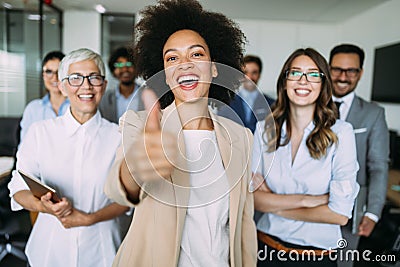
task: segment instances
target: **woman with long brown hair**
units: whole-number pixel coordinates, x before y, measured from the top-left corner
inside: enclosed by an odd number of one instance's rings
[[[332,100],[332,85],[326,60],[313,48],[295,50],[285,62],[278,79],[277,86],[278,97],[271,115],[263,122],[258,124],[255,133],[253,153],[253,165],[254,179],[260,178],[263,182],[254,195],[256,209],[264,213],[257,224],[259,245],[259,266],[336,266],[336,262],[332,255],[332,250],[338,248],[341,237],[340,226],[346,224],[351,215],[353,204],[359,188],[356,182],[356,175],[358,168],[356,157],[355,139],[351,125],[341,120],[336,120],[337,110]],[[301,256],[307,250],[313,257]],[[280,257],[270,251],[282,251]]]

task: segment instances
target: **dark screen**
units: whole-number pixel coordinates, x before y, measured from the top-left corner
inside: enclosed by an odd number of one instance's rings
[[[373,101],[383,102],[400,103],[400,43],[392,45],[383,47],[375,49],[374,71],[373,75],[372,98]]]

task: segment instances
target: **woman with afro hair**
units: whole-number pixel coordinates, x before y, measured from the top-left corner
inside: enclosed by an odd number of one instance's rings
[[[251,177],[250,158],[252,143],[252,135],[250,131],[228,119],[213,114],[210,104],[229,103],[242,78],[241,67],[245,37],[235,23],[220,13],[205,11],[197,1],[161,0],[156,5],[146,7],[136,28],[138,38],[134,56],[138,74],[147,81],[142,94],[147,111],[137,112],[129,110],[121,117],[120,124],[123,139],[105,187],[106,194],[118,203],[135,208],[132,224],[116,256],[113,266],[255,266],[257,254],[256,232],[253,217],[254,210],[253,197],[248,188]]]

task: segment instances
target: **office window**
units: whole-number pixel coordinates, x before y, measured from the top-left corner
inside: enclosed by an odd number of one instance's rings
[[[110,13],[108,14],[102,14],[102,34],[101,38],[102,40],[101,51],[103,59],[106,65],[108,61],[110,55],[113,51],[119,47],[124,46],[132,46],[134,42],[134,30],[135,14],[120,14]],[[107,70],[106,75],[108,82],[108,88],[112,88],[116,86],[118,82],[112,75],[107,66],[106,68]]]
[[[53,50],[61,50],[61,28],[62,12],[54,6],[47,6],[41,1],[34,1],[24,2],[13,2],[13,5],[4,5],[0,7],[0,24],[1,28],[0,61],[0,116],[21,116],[26,104],[33,99],[43,96],[45,92],[42,81],[41,74],[41,60],[46,53]]]

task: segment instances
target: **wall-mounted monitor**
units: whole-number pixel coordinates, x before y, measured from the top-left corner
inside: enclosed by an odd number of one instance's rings
[[[374,49],[375,50],[374,63],[373,80],[372,91],[372,95],[371,99],[374,101],[381,102],[400,103],[400,43],[398,43]]]

